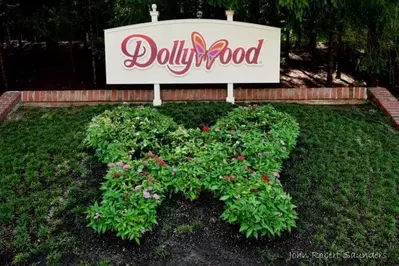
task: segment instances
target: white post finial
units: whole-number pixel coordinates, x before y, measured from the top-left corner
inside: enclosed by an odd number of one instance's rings
[[[226,10],[225,15],[226,13],[227,19],[227,21],[231,21],[229,22],[233,21],[234,11],[235,10]]]
[[[154,91],[153,105],[156,106],[161,106],[162,104],[160,89],[160,84],[154,84],[154,88],[153,93]],[[150,11],[151,20],[152,22],[156,22],[158,21],[159,13],[157,10],[157,6],[156,4],[152,4],[152,11]]]
[[[152,22],[156,22],[158,21],[159,13],[157,10],[157,6],[158,5],[154,4],[152,6],[152,11],[150,11],[150,14]]]

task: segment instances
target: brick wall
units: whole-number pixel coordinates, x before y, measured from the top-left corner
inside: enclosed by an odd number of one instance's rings
[[[387,89],[383,88],[347,87],[340,87],[338,88],[281,88],[277,89],[247,88],[234,88],[234,96],[236,101],[285,101],[304,102],[308,101],[321,103],[325,102],[330,103],[360,103],[369,98],[375,102],[393,122],[396,127],[399,128],[399,102]],[[137,89],[135,90],[74,90],[52,91],[39,91],[7,92],[0,96],[0,121],[4,120],[9,112],[21,101],[27,104],[42,104],[50,106],[56,106],[62,104],[80,103],[85,104],[129,102],[136,103],[150,103],[153,99],[153,89]],[[173,101],[226,101],[227,93],[227,89],[221,89],[209,88],[207,89],[161,89],[161,98],[164,102]]]
[[[13,110],[14,106],[18,104],[20,102],[21,98],[21,92],[14,92],[11,91],[3,93],[0,97],[0,121],[3,121],[9,113]]]
[[[369,91],[369,98],[376,103],[377,106],[381,109],[382,109],[385,114],[393,123],[396,128],[399,128],[399,102],[388,90],[384,88],[379,87],[377,88],[370,88]]]
[[[314,101],[321,100],[365,100],[367,97],[366,88],[362,87],[345,87],[341,88],[300,88],[278,89],[273,89],[235,88],[234,93],[235,101],[256,101],[289,100],[310,100]],[[22,91],[22,101],[26,103],[58,103],[81,102],[151,102],[153,99],[153,90],[138,90],[77,90],[55,91]],[[164,101],[225,101],[227,96],[227,89],[161,89],[161,99]]]
[[[56,103],[68,102],[72,103],[73,102],[151,102],[153,98],[153,90],[65,90],[61,91],[22,91],[22,101],[26,103],[31,102],[37,102],[35,103],[44,102],[58,102]]]

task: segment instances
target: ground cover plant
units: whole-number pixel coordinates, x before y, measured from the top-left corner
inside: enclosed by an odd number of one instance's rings
[[[22,108],[10,120],[0,124],[0,265],[6,265],[14,262],[18,264],[85,265],[129,264],[134,265],[165,265],[210,264],[214,265],[315,264],[323,263],[377,265],[395,265],[399,260],[399,251],[397,218],[399,214],[397,189],[399,180],[399,137],[381,113],[371,105],[342,107],[275,104],[274,109],[291,114],[298,122],[301,129],[297,144],[282,168],[280,180],[284,188],[292,197],[292,201],[297,207],[297,228],[279,238],[268,237],[257,241],[242,240],[238,226],[230,226],[219,218],[226,204],[202,192],[198,200],[192,202],[178,195],[169,200],[165,198],[157,215],[159,225],[154,226],[153,231],[145,233],[139,246],[133,241],[122,241],[112,233],[100,235],[87,226],[87,211],[94,202],[102,200],[102,193],[99,189],[109,168],[93,156],[94,152],[85,148],[84,141],[88,125],[93,117],[116,107],[110,106],[98,106],[48,109]],[[214,124],[237,106],[221,103],[186,104],[166,104],[157,110],[186,128],[201,129],[206,125],[212,130]],[[329,260],[313,257],[288,260],[291,252],[354,252],[353,257],[345,258],[341,256]],[[376,259],[364,257],[369,252],[381,252],[381,257]]]
[[[116,231],[118,236],[140,242],[141,235],[152,230],[152,226],[157,224],[156,217],[157,208],[169,193],[182,193],[189,199],[197,199],[202,191],[214,192],[227,206],[221,217],[229,223],[239,223],[241,232],[247,237],[274,236],[295,226],[296,213],[289,195],[285,193],[279,180],[282,163],[288,156],[295,145],[299,130],[297,123],[288,115],[274,110],[271,106],[241,107],[233,110],[212,127],[204,126],[202,130],[180,127],[170,118],[151,108],[138,109],[124,106],[95,117],[89,127],[86,141],[90,147],[94,148],[99,158],[110,167],[105,181],[101,188],[105,193],[100,205],[96,202],[89,212],[90,225],[97,231],[102,232],[109,230]]]

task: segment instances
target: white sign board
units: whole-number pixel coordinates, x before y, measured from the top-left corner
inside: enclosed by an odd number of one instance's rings
[[[280,29],[272,27],[254,24],[219,20],[189,19],[185,20],[174,20],[134,25],[105,30],[105,51],[107,84],[165,84],[196,83],[278,83],[280,75]]]

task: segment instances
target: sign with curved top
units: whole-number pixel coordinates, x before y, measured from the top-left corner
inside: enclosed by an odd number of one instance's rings
[[[239,22],[216,20],[189,19],[185,20],[174,20],[152,23],[146,23],[105,30],[105,43],[106,75],[108,84],[164,84],[195,83],[278,83],[280,75],[280,29],[272,27]]]

